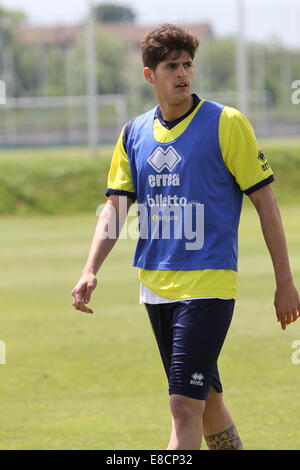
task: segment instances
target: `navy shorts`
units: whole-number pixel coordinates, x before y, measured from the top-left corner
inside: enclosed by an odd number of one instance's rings
[[[169,394],[178,394],[197,399],[206,400],[211,384],[220,394],[223,390],[217,366],[217,360],[231,322],[235,303],[235,299],[202,299],[178,301],[171,303],[154,305],[150,304],[145,304],[156,339],[165,370],[168,378],[169,386]]]

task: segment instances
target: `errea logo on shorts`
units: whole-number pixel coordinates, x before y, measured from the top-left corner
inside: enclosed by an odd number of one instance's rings
[[[203,386],[203,383],[204,375],[196,372],[191,375],[192,379],[191,381],[190,379],[190,384],[192,385]]]

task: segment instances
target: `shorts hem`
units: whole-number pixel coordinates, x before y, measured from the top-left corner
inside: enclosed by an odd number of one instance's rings
[[[190,391],[185,391],[179,390],[169,389],[169,394],[170,396],[175,394],[178,395],[186,396],[186,397],[200,400],[204,400],[206,401],[208,397],[208,392],[207,394],[203,393],[202,394],[198,393],[194,393]]]

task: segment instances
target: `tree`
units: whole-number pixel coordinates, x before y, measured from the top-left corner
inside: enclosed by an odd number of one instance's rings
[[[10,10],[4,9],[0,4],[0,78],[7,82],[7,96],[17,95],[17,90],[16,88],[17,84],[15,78],[15,56],[19,46],[18,43],[18,29],[26,20],[26,16],[24,12],[17,10]]]
[[[97,67],[97,93],[101,94],[118,93],[124,93],[126,86],[124,76],[126,70],[127,58],[127,47],[119,38],[106,32],[99,26],[96,31]],[[73,78],[73,86],[75,94],[83,94],[86,92],[85,63],[85,38],[84,33],[78,39],[77,43],[74,48],[70,57],[73,64],[76,64],[76,73]]]
[[[97,21],[102,22],[110,22],[129,23],[133,23],[136,18],[136,14],[132,8],[126,6],[110,3],[106,3],[95,6],[95,17]]]
[[[6,18],[10,19],[12,24],[16,26],[17,26],[25,22],[27,18],[26,13],[21,10],[11,10],[4,9],[0,4],[0,19]]]
[[[0,4],[0,33],[1,45],[11,44],[15,39],[15,33],[16,29],[26,21],[26,15],[23,11],[17,10],[10,10],[4,9]]]

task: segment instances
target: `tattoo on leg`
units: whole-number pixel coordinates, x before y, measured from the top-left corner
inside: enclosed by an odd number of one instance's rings
[[[209,436],[205,436],[205,438],[207,445],[210,450],[236,450],[243,446],[242,444],[237,431],[234,425],[228,429],[222,432]]]

